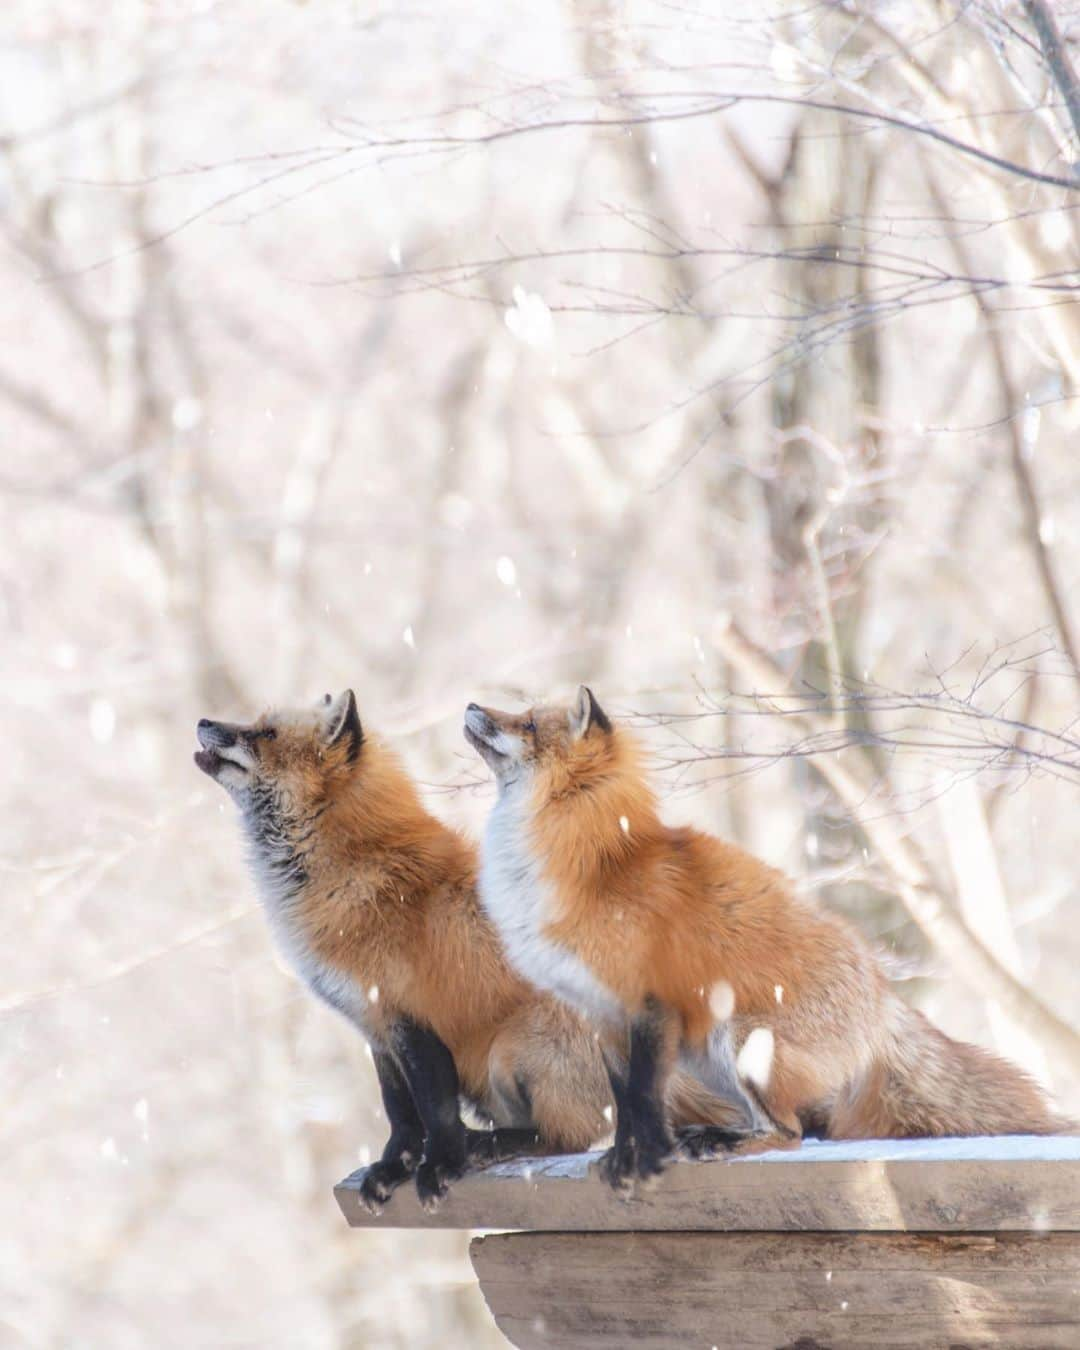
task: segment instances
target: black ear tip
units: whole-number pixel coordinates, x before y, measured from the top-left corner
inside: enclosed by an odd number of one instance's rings
[[[613,730],[612,723],[597,701],[591,689],[586,686],[585,691],[588,698],[590,710],[590,725],[594,725],[606,734]]]
[[[364,736],[354,692],[350,689],[343,695],[344,707],[328,744],[337,745],[346,741],[348,745],[348,760],[351,764],[357,758]]]

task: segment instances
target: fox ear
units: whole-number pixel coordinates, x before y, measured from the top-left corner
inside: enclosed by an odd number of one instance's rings
[[[347,745],[348,759],[350,763],[355,760],[363,740],[363,733],[354,692],[350,688],[336,699],[329,702],[327,707],[324,736],[326,745],[331,747],[343,744]]]
[[[584,685],[580,685],[574,704],[569,711],[569,723],[571,735],[574,739],[581,739],[594,726],[606,734],[612,732],[612,725],[590,689]]]

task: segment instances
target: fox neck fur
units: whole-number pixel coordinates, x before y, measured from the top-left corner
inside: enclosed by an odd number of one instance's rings
[[[558,896],[544,874],[539,858],[530,843],[531,783],[521,778],[503,783],[486,829],[480,874],[480,897],[504,944],[511,962],[535,985],[558,996],[580,1012],[602,1022],[623,1020],[619,1002],[576,954],[550,938],[547,931],[556,911]]]
[[[243,818],[259,893],[280,949],[313,991],[367,1031],[378,1026],[380,992],[390,994],[408,953],[420,945],[409,940],[423,924],[431,893],[443,886],[469,888],[476,865],[475,853],[467,843],[424,810],[412,784],[391,752],[370,739],[364,746],[365,770],[361,777],[333,785],[326,793],[298,800],[257,784],[244,804]]]

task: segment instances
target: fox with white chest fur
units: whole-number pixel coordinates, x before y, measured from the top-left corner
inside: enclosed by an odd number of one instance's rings
[[[795,1145],[805,1132],[839,1139],[1054,1132],[1072,1129],[1028,1076],[996,1055],[947,1037],[892,992],[871,950],[848,922],[795,894],[786,877],[747,853],[700,831],[663,824],[634,740],[612,722],[584,686],[570,706],[535,707],[520,715],[469,704],[464,734],[495,774],[499,795],[484,837],[480,897],[520,973],[573,1006],[613,1038],[620,1027],[630,1040],[626,1062],[608,1064],[619,1113],[615,1145],[603,1161],[607,1177],[619,1189],[659,1174],[675,1143],[664,1107],[666,1082],[677,1067],[729,1102],[736,1125],[706,1127],[679,1140],[690,1153]]]
[[[365,1172],[359,1198],[375,1212],[411,1176],[425,1207],[432,1207],[468,1165],[527,1152],[581,1150],[607,1133],[611,1096],[595,1037],[569,1009],[525,983],[509,966],[476,897],[476,848],[425,810],[394,753],[362,728],[354,696],[349,692],[310,708],[270,712],[246,725],[201,720],[195,764],[229,792],[241,813],[261,900],[282,952],[313,992],[348,1019],[370,1042],[391,1132],[382,1157]],[[459,1115],[459,1093],[495,1129],[467,1131]]]
[[[510,964],[477,897],[477,849],[427,811],[393,751],[364,729],[350,691],[309,708],[272,711],[246,725],[200,720],[195,764],[228,791],[240,810],[262,903],[283,954],[311,990],[350,1021],[370,1042],[391,1133],[380,1160],[366,1170],[359,1192],[360,1201],[375,1212],[411,1176],[424,1206],[432,1207],[468,1166],[527,1152],[577,1152],[609,1134],[613,1099],[596,1033],[563,1003],[526,982]],[[692,1078],[680,1075],[672,1082],[670,1108],[677,1125],[722,1119],[727,1107]],[[494,1129],[466,1129],[459,1114],[459,1095]]]

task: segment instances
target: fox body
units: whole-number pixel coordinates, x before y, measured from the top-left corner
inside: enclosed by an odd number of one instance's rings
[[[228,791],[240,809],[261,899],[281,950],[310,988],[360,1030],[370,1042],[392,1133],[380,1161],[368,1169],[360,1196],[374,1210],[413,1172],[422,1202],[432,1205],[468,1163],[525,1151],[577,1151],[608,1133],[612,1099],[597,1036],[567,1005],[527,984],[506,959],[495,931],[478,903],[476,847],[427,812],[395,754],[361,727],[354,696],[350,692],[308,710],[269,712],[248,726],[201,720],[196,763]],[[726,1106],[692,1081],[674,1083],[673,1113],[680,1122],[723,1119]],[[466,1130],[459,1115],[459,1093],[495,1130]]]
[[[676,1064],[730,1103],[742,1122],[736,1140],[728,1128],[704,1134],[703,1148],[798,1140],[804,1131],[836,1138],[889,1137],[1055,1132],[1066,1127],[1031,1078],[997,1056],[949,1038],[894,995],[871,950],[848,922],[795,895],[785,876],[738,848],[694,829],[669,827],[661,821],[633,740],[610,721],[584,687],[571,707],[539,708],[517,715],[469,705],[465,734],[494,771],[500,792],[484,838],[481,897],[521,973],[600,1024],[630,1028],[629,1073],[611,1077],[620,1108],[620,1128],[606,1166],[615,1184],[657,1173],[670,1143],[662,1117],[663,1083]]]

